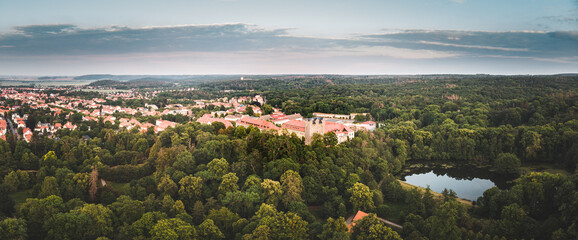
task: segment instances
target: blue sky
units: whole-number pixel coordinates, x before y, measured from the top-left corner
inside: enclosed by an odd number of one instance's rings
[[[97,73],[128,74],[264,74],[287,73],[380,74],[475,73],[504,74],[544,74],[578,72],[578,0],[376,0],[318,1],[236,0],[183,0],[163,1],[155,0],[89,1],[67,0],[0,0],[0,75],[75,75]]]

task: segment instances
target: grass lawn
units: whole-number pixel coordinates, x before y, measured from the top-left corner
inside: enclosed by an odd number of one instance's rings
[[[20,205],[24,203],[25,202],[27,198],[33,198],[32,194],[33,190],[32,189],[29,189],[25,190],[19,191],[9,194],[9,196],[14,200],[15,204],[15,209],[18,209]]]
[[[521,172],[524,174],[532,172],[545,172],[553,174],[560,174],[564,176],[569,176],[572,174],[567,171],[566,170],[552,164],[544,163],[532,163],[528,164],[524,164],[521,168]]]
[[[118,193],[128,195],[128,193],[130,189],[130,183],[117,183],[109,181],[108,181],[105,183],[111,187],[113,191],[118,192]]]
[[[422,192],[422,193],[426,191],[426,189],[418,186],[416,186],[400,180],[398,180],[403,188],[407,190],[412,188],[416,188]],[[457,198],[456,200],[461,203],[469,207],[473,206],[472,201],[460,198]],[[430,192],[434,195],[434,199],[439,202],[443,201],[443,196],[441,193],[437,193],[437,192],[432,191]]]

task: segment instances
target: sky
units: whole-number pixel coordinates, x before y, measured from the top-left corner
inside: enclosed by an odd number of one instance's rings
[[[0,0],[0,75],[77,75],[102,73],[115,74],[396,74],[549,74],[578,72],[578,0],[294,0],[290,1],[270,0],[111,0],[88,1],[67,0]]]

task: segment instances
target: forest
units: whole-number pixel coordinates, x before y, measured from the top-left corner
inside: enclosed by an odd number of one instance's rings
[[[269,105],[285,112],[311,116],[314,112],[337,113],[371,113],[365,120],[376,121],[380,126],[373,132],[358,131],[354,139],[337,145],[326,136],[318,135],[310,146],[294,135],[280,135],[250,127],[225,127],[221,124],[204,125],[183,120],[175,127],[161,132],[128,130],[101,121],[80,121],[82,116],[71,114],[79,126],[75,131],[59,130],[54,139],[35,133],[29,143],[9,133],[0,143],[0,239],[382,239],[576,239],[578,235],[578,106],[578,76],[451,76],[398,77],[326,76],[322,78],[271,79],[201,83],[194,92],[167,91],[146,102],[185,103],[199,96],[203,98],[262,94]],[[440,194],[402,186],[398,178],[405,166],[415,160],[452,164],[457,163],[469,164],[516,178],[509,189],[490,188],[473,204],[464,204],[450,188]],[[24,105],[18,111],[40,118],[59,118]],[[350,229],[345,220],[360,210],[369,213]],[[533,171],[523,166],[540,164],[559,171]],[[134,101],[118,101],[118,105],[141,104]],[[194,113],[199,116],[211,110],[201,108]],[[380,218],[399,224],[402,228],[386,224]],[[19,104],[3,99],[3,104]]]

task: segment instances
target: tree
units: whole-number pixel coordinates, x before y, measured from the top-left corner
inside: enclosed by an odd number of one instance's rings
[[[281,185],[278,181],[274,181],[270,179],[265,179],[260,185],[262,189],[262,196],[265,201],[265,203],[270,204],[277,206],[283,195],[283,191]]]
[[[162,194],[172,196],[170,197],[175,196],[178,190],[178,187],[176,183],[172,180],[168,174],[165,174],[161,179],[160,183],[158,184],[158,188],[161,193]]]
[[[267,230],[267,231],[273,239],[307,239],[307,222],[302,219],[301,217],[296,214],[290,212],[288,213],[278,212],[271,216],[266,216],[260,219],[260,225],[264,225],[268,227],[262,230]],[[255,231],[253,234],[255,235]]]
[[[14,206],[15,202],[14,201],[10,196],[11,188],[9,185],[5,184],[0,184],[0,216],[7,216],[11,215],[14,210]]]
[[[323,232],[319,235],[317,236],[321,239],[342,240],[347,240],[349,239],[348,230],[349,230],[343,217],[337,218],[339,219],[328,218],[327,221],[323,226]]]
[[[373,194],[366,185],[358,182],[348,189],[348,191],[351,195],[350,201],[352,204],[354,209],[357,210],[371,211],[375,208],[373,200]]]
[[[169,219],[166,213],[156,211],[154,212],[148,212],[142,215],[140,219],[136,221],[131,224],[130,231],[124,236],[130,236],[134,237],[138,236],[142,236],[146,238],[150,238],[151,237],[150,233],[153,228],[159,220],[164,219]]]
[[[113,231],[113,225],[112,221],[113,215],[112,211],[108,208],[102,205],[98,204],[85,204],[82,208],[70,211],[72,214],[81,215],[86,215],[91,219],[90,224],[86,230],[87,234],[94,237],[101,236],[110,236]]]
[[[505,237],[509,239],[517,238],[522,237],[526,237],[530,238],[535,234],[532,234],[535,228],[535,221],[526,216],[525,211],[518,204],[514,203],[504,207],[501,213],[501,220],[498,221],[496,228],[496,232]]]
[[[519,173],[519,168],[521,167],[521,163],[519,159],[514,154],[510,153],[500,153],[494,163],[494,167],[496,171],[502,174],[510,174],[514,175]]]
[[[369,230],[368,238],[366,239],[379,240],[399,240],[403,239],[399,236],[399,234],[383,224],[378,224],[370,227]],[[363,239],[361,238],[356,238],[359,239]]]
[[[179,182],[180,187],[178,191],[179,197],[182,200],[186,207],[191,208],[195,202],[202,199],[202,194],[203,180],[199,177],[189,176],[182,178]]]
[[[542,143],[541,137],[542,137],[539,133],[532,131],[526,131],[522,134],[520,142],[521,143],[524,150],[523,153],[525,154],[526,158],[527,159],[531,159],[535,158],[537,154],[542,148]]]
[[[286,207],[293,201],[303,201],[301,194],[304,189],[301,177],[298,173],[291,170],[287,170],[281,177],[281,185],[283,192],[283,198],[282,200]]]
[[[233,224],[240,219],[239,215],[233,212],[227,208],[226,207],[222,207],[218,209],[211,209],[208,214],[207,219],[211,219],[218,228],[229,238],[230,238],[234,235],[233,228]]]
[[[193,239],[196,234],[194,227],[180,219],[176,218],[172,218],[168,219],[162,219],[157,222],[152,229],[150,233],[152,237],[152,239],[157,240],[184,240]]]
[[[192,212],[193,221],[195,225],[197,225],[201,223],[201,220],[205,218],[204,211],[204,207],[202,202],[200,201],[196,201],[193,207]]]
[[[356,221],[353,227],[352,239],[357,240],[369,240],[373,239],[392,240],[402,240],[398,233],[394,231],[383,223],[373,214],[369,214],[369,215],[361,219]]]
[[[242,113],[245,114],[252,116],[254,115],[254,111],[252,107],[251,106],[247,106],[244,112]]]
[[[96,199],[96,195],[98,191],[98,180],[99,176],[98,169],[97,165],[93,165],[92,168],[91,175],[90,173],[89,190],[89,196],[92,202],[93,200],[93,203]],[[98,158],[98,157],[99,156],[95,157]]]
[[[263,112],[263,114],[267,115],[273,113],[273,108],[272,106],[268,104],[264,104],[261,108]]]
[[[187,174],[193,174],[194,169],[195,165],[195,162],[192,155],[189,151],[183,151],[183,152],[177,155],[177,159],[173,165],[173,168],[180,171],[184,172]]]
[[[4,184],[5,184],[10,187],[10,191],[13,192],[19,189],[20,185],[20,180],[17,173],[15,171],[11,171],[9,174],[4,177]]]
[[[42,227],[45,221],[50,218],[54,215],[61,212],[66,208],[61,197],[53,195],[43,199],[31,198],[27,199],[25,203],[21,205],[20,211],[18,215],[23,217],[28,225],[28,234],[31,239],[36,239],[43,238],[46,232],[44,231]]]
[[[222,177],[222,181],[218,189],[220,193],[224,194],[228,192],[232,192],[237,191],[239,187],[238,188],[237,182],[239,179],[236,175],[236,173],[227,173]]]
[[[28,188],[30,180],[30,178],[28,175],[28,173],[21,170],[17,170],[19,171],[13,171],[4,177],[4,183],[8,184],[13,192],[14,191],[15,191]]]
[[[49,196],[54,195],[59,196],[60,194],[59,187],[57,181],[55,177],[50,176],[45,178],[41,186],[41,188],[40,192],[38,196],[40,198],[45,198]]]
[[[458,207],[459,203],[455,200],[451,200],[443,203],[436,211],[434,215],[427,219],[427,221],[431,226],[430,235],[429,233],[430,239],[460,239],[460,231],[457,225],[459,214]]]
[[[110,205],[110,208],[114,214],[115,218],[118,222],[114,225],[130,224],[137,220],[141,218],[145,211],[144,204],[140,201],[131,199],[129,196],[123,195],[116,199],[116,201]]]
[[[218,159],[217,157],[207,164],[208,170],[212,175],[214,178],[219,179],[224,175],[229,172],[229,164],[226,159],[222,158]]]
[[[24,220],[23,219],[13,218],[6,218],[0,222],[0,239],[11,240],[22,240],[27,239],[27,233],[26,224]]]
[[[63,239],[64,240],[83,239],[96,238],[95,232],[91,228],[93,223],[89,216],[84,214],[62,213],[58,213],[47,220],[43,227],[47,231],[47,235],[46,239],[57,240]]]
[[[425,191],[422,198],[422,203],[424,207],[424,212],[426,217],[427,217],[431,216],[434,212],[436,207],[436,202],[434,198],[433,194],[431,190],[428,185]]]
[[[223,199],[222,198],[222,203],[228,206],[232,210],[238,213],[244,217],[248,217],[254,212],[255,208],[258,203],[262,202],[261,198],[258,193],[254,192],[242,191],[236,191],[232,192],[227,192]]]
[[[324,134],[324,143],[327,145],[334,146],[338,143],[338,139],[336,134],[333,132],[328,132]]]
[[[406,192],[405,202],[408,206],[409,208],[409,212],[414,214],[423,215],[425,208],[423,201],[423,197],[421,191],[416,188],[412,188],[412,189]]]
[[[199,225],[198,230],[198,236],[202,239],[216,240],[217,239],[225,239],[225,236],[220,230],[214,223],[212,219],[206,219],[203,223]]]
[[[62,166],[61,162],[58,159],[54,151],[50,151],[44,155],[40,161],[40,167],[57,167]]]

